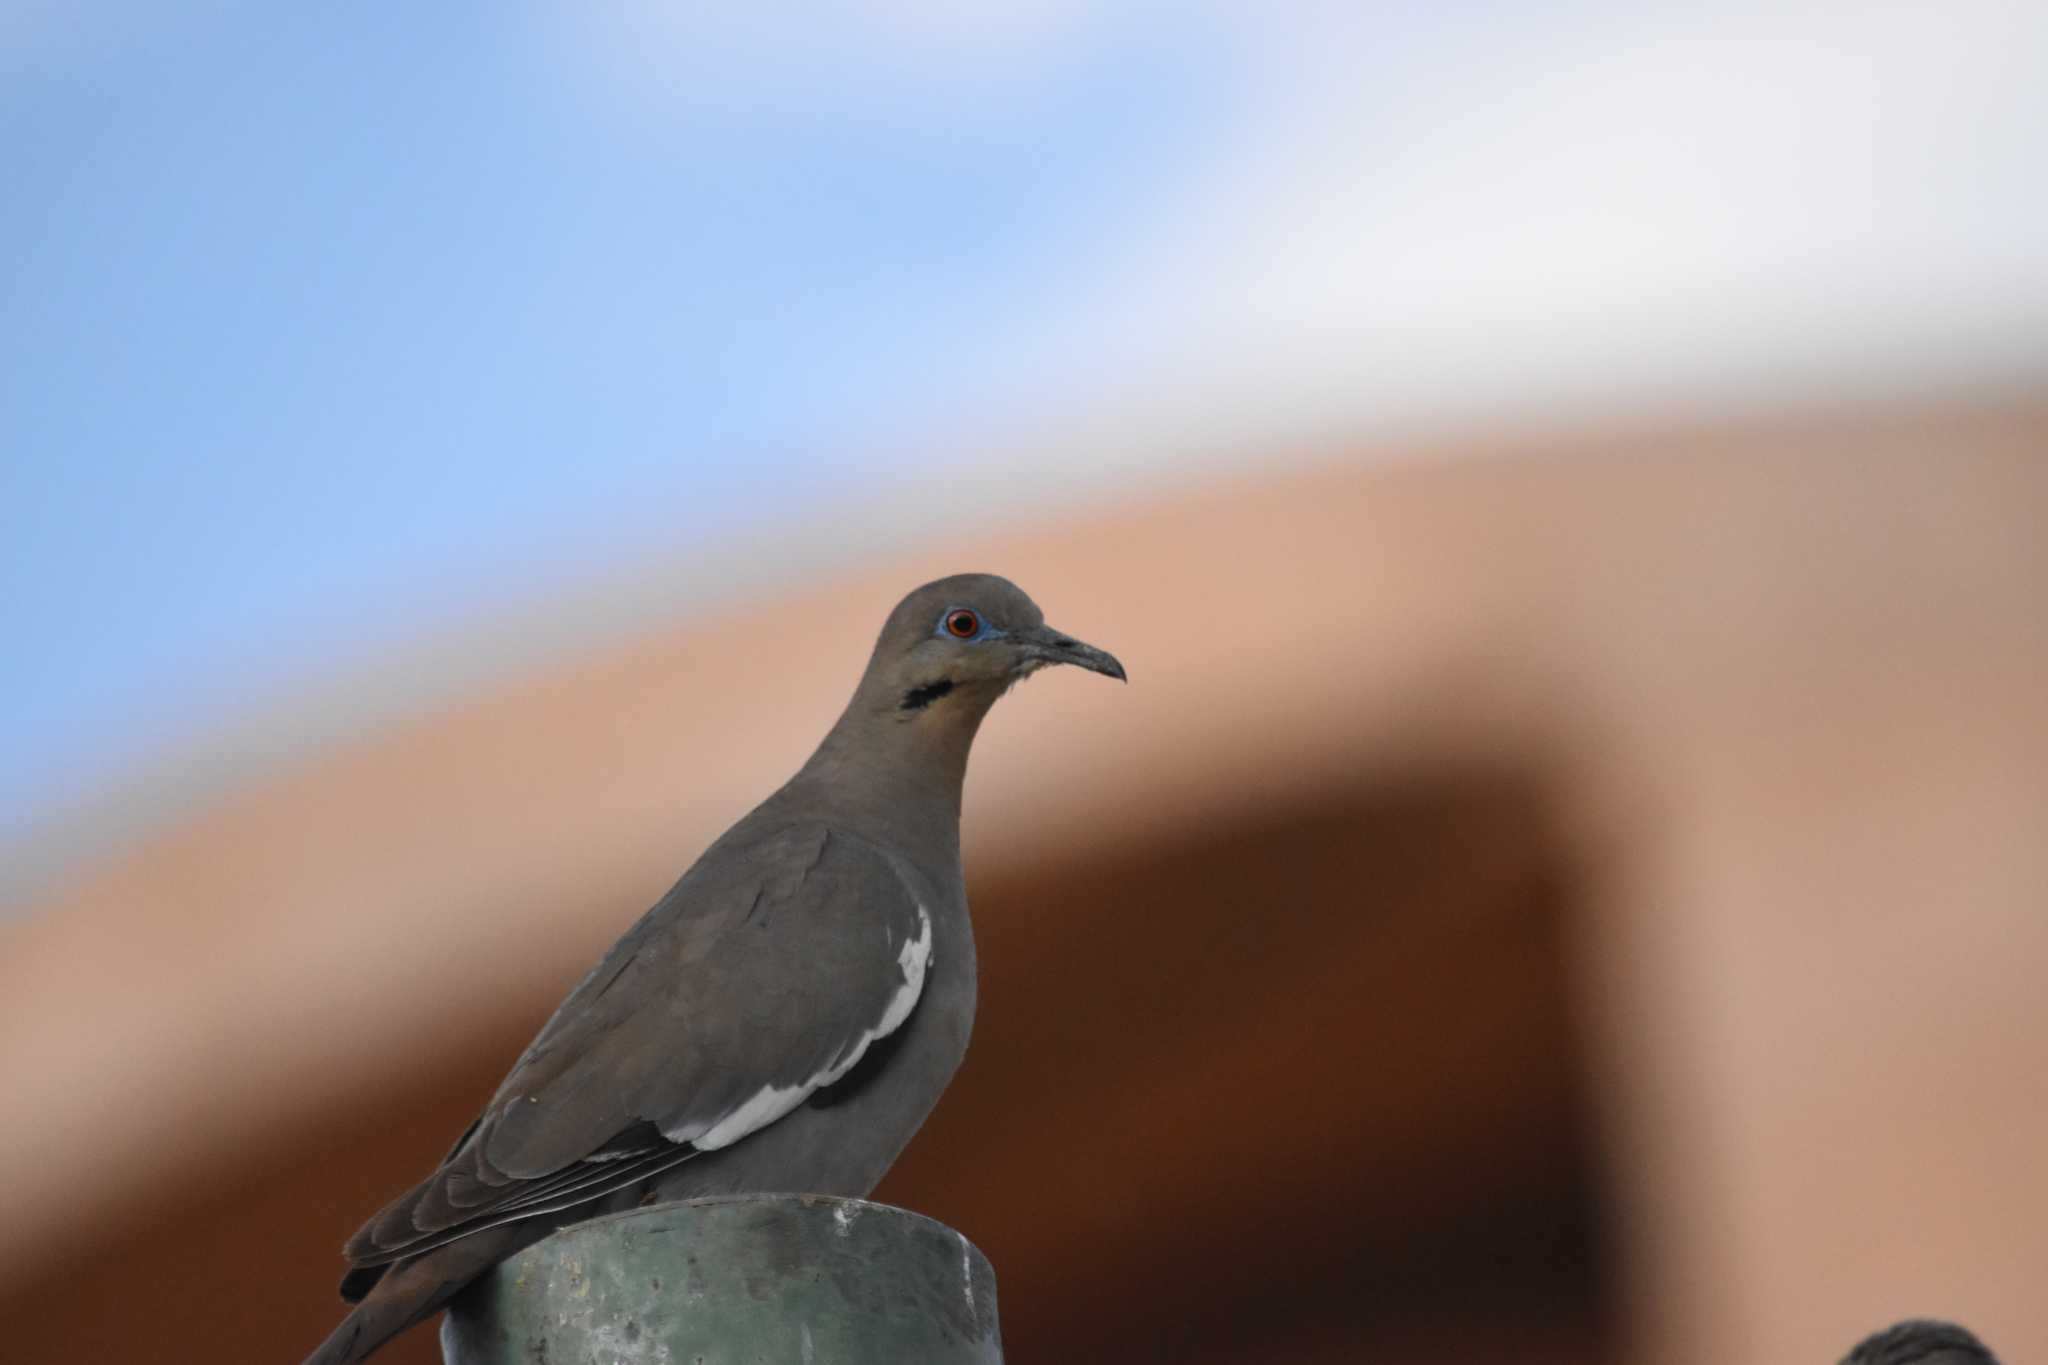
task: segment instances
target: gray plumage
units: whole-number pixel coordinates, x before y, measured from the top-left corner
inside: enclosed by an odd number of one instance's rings
[[[1863,1340],[1844,1358],[1843,1365],[1998,1365],[1991,1353],[1971,1332],[1955,1324],[1933,1320],[1917,1319],[1900,1322]]]
[[[745,1191],[866,1195],[922,1123],[964,1055],[975,1007],[975,957],[959,854],[959,809],[969,747],[987,710],[1014,681],[1047,664],[1070,663],[1123,679],[1113,657],[1047,628],[1036,604],[1003,578],[963,574],[919,587],[891,612],[849,706],[799,773],[717,840],[578,985],[517,1062],[484,1111],[429,1178],[385,1208],[348,1242],[343,1295],[358,1304],[306,1365],[359,1362],[394,1335],[433,1313],[490,1265],[563,1225],[639,1203]]]

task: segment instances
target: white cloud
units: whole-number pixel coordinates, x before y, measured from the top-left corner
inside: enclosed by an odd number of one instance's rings
[[[1964,0],[1947,5],[1607,6],[1453,8],[1405,14],[1340,6],[1283,20],[1238,10],[1226,88],[1243,93],[1243,117],[1171,192],[1114,225],[1059,293],[991,345],[979,379],[1030,412],[1073,401],[1243,413],[1248,421],[1434,414],[1749,394],[1944,388],[2042,372],[2048,337],[2048,6]]]

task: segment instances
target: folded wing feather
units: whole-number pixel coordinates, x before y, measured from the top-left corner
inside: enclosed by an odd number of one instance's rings
[[[699,1153],[738,1143],[848,1072],[875,1041],[902,1027],[919,999],[932,951],[931,920],[891,853],[854,836],[816,824],[712,849],[588,974],[530,1045],[476,1123],[435,1174],[369,1221],[345,1250],[359,1267],[386,1263],[509,1221],[556,1212],[640,1182]]]

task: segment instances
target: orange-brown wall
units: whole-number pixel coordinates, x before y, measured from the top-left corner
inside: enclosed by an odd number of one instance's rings
[[[995,542],[930,546],[776,605],[664,631],[526,676],[259,776],[77,876],[0,942],[1,1148],[13,1216],[0,1233],[0,1311],[9,1359],[273,1360],[309,1346],[333,1316],[334,1249],[359,1218],[434,1160],[562,989],[717,829],[797,763],[857,669],[880,611],[909,581],[966,566],[1010,572],[1064,625],[1126,658],[1128,690],[1034,681],[996,713],[970,779],[966,834],[987,985],[969,1068],[882,1194],[951,1220],[992,1255],[1013,1359],[1354,1359],[1366,1347],[1412,1359],[1833,1359],[1859,1332],[1913,1312],[1957,1315],[2016,1360],[2048,1351],[2032,1270],[2048,1260],[2043,965],[2048,963],[2048,536],[2048,405],[2013,403],[1915,414],[1848,413],[1508,439],[1177,494]],[[840,669],[789,669],[787,622]]]

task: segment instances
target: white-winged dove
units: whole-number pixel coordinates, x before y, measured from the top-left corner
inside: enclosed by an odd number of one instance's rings
[[[865,1196],[927,1116],[965,1053],[976,1002],[975,957],[958,844],[962,787],[970,744],[990,707],[1015,681],[1048,664],[1070,663],[1122,680],[1117,659],[1047,627],[1038,606],[1006,579],[962,574],[919,587],[891,612],[849,706],[794,778],[722,835],[571,992],[436,1171],[369,1221],[348,1244],[343,1296],[357,1304],[306,1365],[354,1363],[435,1311],[492,1264],[565,1224],[653,1200],[768,1191]]]

